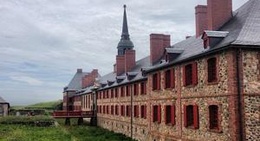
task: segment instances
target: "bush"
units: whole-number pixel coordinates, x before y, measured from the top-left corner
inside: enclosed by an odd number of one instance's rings
[[[0,124],[17,124],[26,125],[42,127],[46,127],[54,125],[54,119],[50,118],[52,117],[42,116],[6,116],[8,117],[4,117],[0,118]]]

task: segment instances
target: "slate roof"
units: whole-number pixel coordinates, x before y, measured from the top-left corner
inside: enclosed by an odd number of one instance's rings
[[[8,102],[6,102],[0,95],[0,103],[3,104],[8,104]]]
[[[136,62],[136,66],[129,72],[125,73],[119,76],[116,76],[116,73],[112,72],[99,78],[98,82],[104,84],[108,81],[114,81],[114,82],[111,86],[107,85],[100,89],[106,89],[112,87],[119,86],[117,85],[122,85],[127,83],[132,82],[143,79],[145,79],[147,78],[142,75],[142,71],[140,71],[144,68],[150,67],[150,57],[148,56],[146,57],[141,59]],[[134,73],[135,77],[133,79],[129,80],[127,78],[127,73],[130,73],[128,74],[133,75]],[[116,78],[122,78],[123,80],[119,83],[117,83]]]
[[[82,78],[86,75],[90,73],[86,72],[76,72],[76,73],[70,82],[66,88],[65,86],[65,90],[68,91],[76,91],[81,89],[82,87]]]
[[[201,38],[201,36],[197,38],[194,36],[191,37],[178,43],[175,44],[170,48],[184,50],[178,57],[171,62],[163,64],[164,65],[156,65],[146,71],[146,72],[150,72],[159,68],[169,66],[173,64],[179,63],[197,56],[205,54],[231,45],[246,45],[247,47],[252,46],[260,46],[260,10],[260,0],[250,0],[247,2],[237,10],[233,12],[233,17],[218,30],[218,32],[211,31],[211,32],[206,31],[212,35],[212,36],[216,34],[221,33],[221,36],[225,34],[225,38],[214,47],[212,47],[209,49],[204,49],[203,45],[203,41]]]

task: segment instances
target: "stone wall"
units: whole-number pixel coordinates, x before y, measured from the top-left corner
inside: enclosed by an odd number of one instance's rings
[[[111,89],[109,89],[109,98],[106,98],[98,99],[97,102],[99,106],[103,107],[103,105],[109,107],[109,113],[99,113],[97,114],[98,118],[98,126],[111,130],[118,133],[122,133],[128,136],[131,136],[131,131],[132,129],[132,134],[134,139],[141,140],[145,140],[148,134],[148,120],[140,117],[141,111],[141,105],[147,105],[147,94],[141,94],[141,88],[140,83],[142,82],[137,82],[138,88],[138,95],[133,94],[134,90],[133,85],[135,84],[129,84],[128,87],[131,87],[130,91],[131,94],[129,96],[126,96],[126,89],[125,89],[124,93],[125,93],[123,97],[121,97],[121,93],[120,88],[122,87],[126,88],[126,84],[122,86],[117,87],[118,89],[118,97],[111,98]],[[131,95],[132,93],[133,99],[133,106],[131,110],[132,117],[133,123],[131,128],[131,115],[127,116],[126,115],[126,107],[127,105],[131,106]],[[138,105],[139,109],[139,117],[134,117],[134,105]],[[111,114],[111,108],[112,104],[114,107],[114,109],[117,104],[119,108],[118,111],[118,115],[115,115],[115,108],[114,110],[114,114]],[[121,117],[121,105],[125,105],[125,115]]]
[[[250,141],[259,140],[260,134],[260,78],[259,80],[260,72],[260,52],[250,51],[243,51],[242,53],[243,67],[243,79],[244,107],[244,121],[245,129],[244,129],[246,134],[245,139]]]
[[[230,132],[229,98],[230,94],[228,90],[228,70],[227,51],[222,53],[218,54],[201,59],[196,60],[198,69],[198,84],[194,86],[183,86],[183,66],[193,62],[189,62],[175,66],[169,69],[175,68],[175,88],[171,89],[165,89],[162,87],[162,89],[153,91],[151,87],[152,85],[152,74],[148,76],[148,92],[150,95],[149,100],[150,104],[149,109],[150,118],[148,119],[150,122],[150,140],[175,140],[179,139],[188,140],[205,140],[203,139],[212,140],[232,140]],[[184,119],[183,106],[189,104],[194,104],[198,105],[199,109],[199,129],[193,129],[184,127]],[[219,130],[215,131],[209,129],[209,113],[208,106],[212,104],[219,106],[220,128]],[[217,81],[212,83],[207,83],[207,60],[212,57],[216,57],[217,61]],[[176,113],[176,124],[173,126],[166,125],[164,120],[164,105],[174,104],[176,107],[175,115]],[[151,117],[152,105],[161,105],[162,117],[162,123],[153,123]],[[161,78],[161,86],[163,86],[165,82],[164,73],[168,68],[165,70],[160,70]]]

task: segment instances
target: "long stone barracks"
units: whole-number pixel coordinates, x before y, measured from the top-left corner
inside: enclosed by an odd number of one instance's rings
[[[63,111],[54,112],[54,117],[64,117],[68,120],[74,117],[79,118],[79,124],[85,118],[91,118],[92,124],[117,132],[141,141],[164,141],[189,140],[226,141],[259,140],[260,134],[260,0],[250,0],[235,11],[232,11],[232,0],[207,0],[207,5],[199,5],[195,7],[196,35],[188,37],[184,40],[171,46],[170,35],[158,34],[150,34],[150,55],[139,60],[135,56],[134,44],[130,39],[127,22],[126,5],[124,7],[122,33],[117,48],[117,55],[111,73],[101,76],[96,68],[89,72],[84,72],[79,68],[71,81],[63,90]]]

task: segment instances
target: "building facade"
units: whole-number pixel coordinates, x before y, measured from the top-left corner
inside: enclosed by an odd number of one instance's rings
[[[64,109],[71,110],[79,110],[86,111],[93,110],[97,112],[97,125],[115,132],[122,133],[137,140],[146,141],[202,140],[217,140],[221,141],[238,140],[258,140],[260,131],[260,25],[260,1],[256,0],[250,0],[238,9],[232,12],[232,0],[208,0],[207,5],[199,5],[195,7],[196,25],[196,35],[189,37],[182,41],[173,45],[170,44],[170,35],[158,34],[150,34],[150,56],[145,57],[137,61],[135,59],[135,54],[134,45],[130,39],[127,22],[126,8],[124,5],[123,24],[121,38],[117,46],[118,52],[114,66],[114,71],[103,76],[96,75],[92,77],[79,76],[79,79],[72,79],[76,81],[79,87],[72,89],[65,88],[64,99]],[[83,86],[83,82],[89,80],[88,85]],[[74,90],[73,94],[68,93]],[[68,108],[71,104],[73,108]]]

